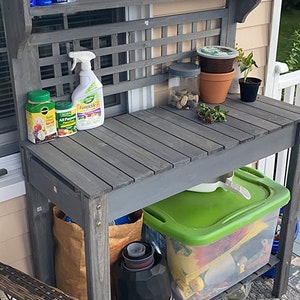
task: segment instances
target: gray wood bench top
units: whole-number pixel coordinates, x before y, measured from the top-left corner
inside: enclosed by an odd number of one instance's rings
[[[161,184],[172,185],[179,175],[193,164],[200,166],[209,159],[209,169],[199,169],[199,177],[190,180],[190,186],[217,176],[224,168],[224,173],[232,169],[242,166],[239,162],[246,164],[293,145],[294,125],[300,121],[300,111],[294,107],[288,110],[286,105],[282,106],[264,97],[253,103],[242,103],[234,95],[220,106],[229,111],[227,123],[202,124],[194,112],[187,110],[178,110],[167,106],[154,108],[129,114],[125,114],[106,119],[104,125],[87,131],[81,131],[74,135],[57,139],[51,142],[37,145],[27,143],[25,147],[31,152],[33,164],[42,164],[49,168],[56,178],[60,178],[75,190],[84,193],[87,197],[92,198],[120,190],[121,194],[124,187],[141,185],[153,177],[159,177]],[[117,206],[125,206],[133,210],[139,208],[148,203],[142,200],[134,205],[126,200],[119,199],[110,210],[110,216],[115,217],[128,211],[124,209],[115,210]],[[229,153],[241,148],[243,147],[240,157],[228,162]],[[29,180],[38,180],[39,184],[43,184],[40,175],[33,171],[29,175]],[[173,172],[174,178],[173,182],[164,182],[168,173]],[[221,166],[217,158],[225,155]],[[270,144],[265,144],[264,139],[270,140]],[[278,138],[283,135],[279,143]],[[116,201],[114,196],[112,202]]]
[[[275,281],[274,288],[277,294],[282,294],[286,287],[288,275],[288,267],[292,250],[294,225],[298,208],[299,191],[297,184],[299,177],[299,137],[300,108],[261,96],[253,103],[241,103],[237,95],[231,95],[220,107],[229,111],[226,123],[203,124],[198,119],[195,113],[189,110],[178,110],[168,106],[158,107],[106,119],[103,125],[97,128],[79,132],[69,137],[59,138],[47,143],[35,145],[27,141],[23,145],[27,173],[26,178],[29,195],[29,209],[32,215],[31,230],[34,234],[34,247],[37,254],[35,258],[39,277],[45,281],[54,282],[54,269],[51,231],[48,204],[48,198],[84,229],[87,263],[89,299],[108,299],[109,283],[108,221],[149,205],[186,189],[273,154],[293,146],[287,187],[291,190],[292,199],[290,205],[285,208],[285,222],[282,228],[285,246],[279,255],[281,262],[277,267],[280,275]]]

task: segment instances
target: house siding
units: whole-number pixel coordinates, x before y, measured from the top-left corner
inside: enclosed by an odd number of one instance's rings
[[[26,209],[26,197],[23,196],[0,203],[0,260],[5,263],[13,266],[30,275],[34,274],[33,273],[30,242]],[[272,7],[272,1],[263,0],[254,11],[250,13],[245,22],[237,25],[236,43],[246,51],[253,51],[256,61],[260,68],[253,70],[252,75],[257,76],[263,79],[265,74],[265,68],[267,61],[267,50],[269,41],[270,23]],[[191,0],[187,1],[182,1],[176,5],[174,4],[154,4],[152,13],[156,16],[164,16],[170,14],[220,7],[224,6],[225,1],[221,0],[205,1],[198,1]],[[168,92],[166,84],[155,86],[155,105],[165,104]]]
[[[173,4],[168,3],[154,4],[153,7],[153,15],[157,17],[160,16],[164,16],[191,12],[217,8],[221,8],[225,6],[226,2],[225,0],[196,1],[192,0],[189,0],[185,1],[181,1],[177,3],[171,3]]]
[[[21,196],[0,203],[0,261],[6,264],[8,264],[32,276],[33,273],[30,242],[28,222],[26,208],[26,196]]]
[[[260,92],[262,93],[262,89],[264,88],[266,67],[267,63],[267,56],[268,48],[270,37],[270,31],[271,21],[272,7],[273,1],[267,0],[263,0],[248,16],[244,23],[238,23],[237,26],[236,41],[239,47],[241,47],[245,50],[246,54],[253,50],[255,60],[257,61],[258,68],[254,68],[250,75],[253,76],[258,77],[262,79],[262,83]]]

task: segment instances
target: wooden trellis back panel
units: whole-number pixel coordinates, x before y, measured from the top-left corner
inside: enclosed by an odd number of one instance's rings
[[[105,78],[110,78],[109,84],[104,85],[104,95],[108,96],[126,92],[135,89],[160,83],[166,81],[168,66],[174,62],[181,61],[197,61],[196,49],[204,45],[213,44],[219,44],[233,46],[235,38],[235,23],[238,5],[235,0],[223,1],[227,4],[217,9],[159,17],[152,17],[106,24],[94,24],[95,11],[108,8],[121,9],[131,5],[141,5],[140,1],[83,1],[79,0],[76,4],[29,8],[27,2],[14,0],[2,2],[5,17],[8,46],[10,51],[16,103],[21,140],[26,140],[24,105],[27,100],[27,93],[31,90],[43,88],[49,89],[54,100],[68,99],[78,82],[78,74],[71,71],[71,60],[68,56],[68,51],[91,50],[97,55],[93,63],[93,67],[96,74],[105,83]],[[156,1],[143,1],[143,4],[170,2],[177,2],[168,0]],[[18,20],[12,27],[12,12],[16,13]],[[111,62],[108,67],[103,64],[108,56]],[[71,24],[74,17],[78,16],[77,25]]]
[[[67,92],[72,92],[77,76],[70,71],[71,61],[66,53],[70,51],[91,50],[98,56],[93,67],[95,72],[98,77],[113,75],[113,82],[111,86],[106,86],[104,90],[105,95],[113,94],[166,81],[166,67],[175,61],[190,60],[196,60],[195,50],[199,47],[208,44],[226,44],[226,31],[228,20],[227,10],[220,9],[208,12],[199,12],[166,17],[152,18],[112,24],[82,27],[71,29],[55,30],[45,33],[34,34],[30,37],[29,42],[31,48],[37,48],[39,55],[36,62],[42,70],[46,68],[53,69],[52,76],[40,77],[41,88],[56,87],[56,97],[66,96],[66,88],[68,84]],[[106,68],[101,66],[101,59],[108,55],[112,55],[112,66]],[[103,47],[99,41],[108,35],[112,42]],[[68,15],[62,17],[66,27],[68,27]],[[125,60],[122,64],[119,59],[121,55],[125,55]],[[126,76],[125,80],[121,78],[125,71]],[[44,49],[49,47],[46,55]]]

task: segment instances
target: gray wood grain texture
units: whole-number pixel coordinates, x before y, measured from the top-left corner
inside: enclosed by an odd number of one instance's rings
[[[239,110],[234,107],[227,106],[226,102],[220,106],[224,109],[231,111],[230,112],[230,116],[234,117],[234,118],[242,120],[251,124],[255,124],[257,126],[267,130],[269,132],[280,129],[282,127],[281,126],[265,119],[260,118],[256,115],[251,114],[251,110],[245,105],[243,110]]]
[[[33,237],[39,237],[31,239],[31,244],[33,251],[33,264],[35,277],[50,285],[55,286],[55,266],[53,248],[54,250],[54,242],[52,232],[52,213],[48,201],[44,194],[33,186],[27,181],[26,183],[27,197],[31,200],[27,202],[27,211],[30,217],[28,220],[30,231]],[[38,250],[38,253],[34,252]]]
[[[32,25],[31,20],[28,9],[29,3],[25,1],[1,1],[1,7],[3,11],[5,27],[7,44],[9,45],[9,51],[12,58],[18,58],[22,56],[23,51],[27,45],[28,38],[30,37]],[[18,20],[18,22],[14,21]]]
[[[99,138],[113,147],[117,149],[121,152],[149,168],[155,173],[159,173],[169,169],[173,166],[166,161],[148,151],[148,150],[137,146],[137,144],[132,142],[129,140],[105,127],[106,125],[99,128],[90,130],[90,133]]]
[[[286,186],[290,190],[291,194],[291,201],[284,207],[284,211],[282,225],[280,231],[280,239],[279,243],[278,256],[283,263],[276,266],[276,270],[274,282],[273,293],[276,295],[281,295],[286,293],[289,275],[289,269],[291,261],[291,256],[293,248],[295,228],[297,217],[297,213],[299,210],[299,201],[300,195],[299,188],[300,174],[299,170],[300,166],[300,128],[298,124],[295,140],[295,144],[291,151],[290,162],[289,166],[287,182]]]
[[[280,101],[275,101],[275,103],[274,104],[274,99],[267,97],[258,95],[258,99],[259,103],[264,103],[268,105],[268,109],[270,110],[277,109],[275,108],[284,109],[281,112],[283,115],[288,114],[287,118],[288,117],[295,120],[295,121],[299,121],[299,119],[300,107],[287,103]],[[290,114],[291,113],[295,113],[296,115],[292,118]]]
[[[107,195],[94,199],[82,198],[82,210],[84,211],[85,221],[84,231],[85,241],[85,254],[87,263],[86,268],[87,281],[88,299],[111,299],[110,294],[111,294],[110,275],[109,244],[108,221],[108,206]]]
[[[203,153],[205,156],[205,152],[209,154],[222,149],[222,146],[202,137],[179,126],[174,122],[169,122],[163,118],[157,116],[157,115],[153,114],[149,111],[139,111],[133,114],[135,116],[152,125],[159,129],[168,133],[174,136],[183,141],[201,149],[198,153]]]
[[[137,135],[141,137],[142,140],[138,139],[137,142],[140,146],[141,141],[148,142],[147,140],[153,141],[154,148],[153,150],[158,156],[162,155],[164,157],[174,165],[185,163],[187,156],[191,160],[195,159],[202,156],[206,155],[205,151],[196,147],[193,145],[188,143],[183,139],[177,137],[164,130],[159,129],[151,123],[145,121],[135,117],[136,113],[130,116],[126,115],[122,115],[115,118],[129,126],[128,128],[137,132]],[[117,128],[122,127],[122,124],[116,124]]]
[[[56,205],[68,215],[71,214],[73,221],[81,225],[81,227],[83,223],[81,210],[80,203],[80,193],[77,191],[65,181],[55,174],[51,172],[40,163],[40,161],[35,158],[33,158],[28,161],[27,166],[29,175],[28,175],[30,183],[38,190],[42,190],[50,198],[52,203]]]
[[[280,130],[269,133],[261,138],[256,138],[244,143],[239,144],[233,148],[224,150],[194,161],[190,163],[147,178],[137,184],[132,184],[120,189],[111,191],[108,195],[110,219],[118,217],[137,209],[141,208],[168,197],[203,182],[209,182],[214,178],[240,167],[251,163],[292,146],[294,142],[295,130],[295,126],[285,126]],[[127,194],[126,199],[130,199],[131,204],[125,205],[120,204],[121,196]]]
[[[233,147],[237,144],[245,141],[253,139],[253,135],[250,134],[244,131],[239,129],[238,126],[230,126],[230,122],[220,123],[216,122],[211,124],[207,124],[200,122],[200,121],[195,113],[190,111],[184,110],[179,110],[166,106],[162,108],[164,109],[180,115],[186,119],[190,119],[193,123],[187,128],[197,133],[200,129],[200,134],[208,138],[218,142],[222,144],[225,148],[229,148]],[[181,126],[186,126],[185,124]]]
[[[36,145],[30,144],[24,145],[30,154],[34,152],[34,157],[41,161],[41,164],[45,166],[50,165],[55,168],[55,174],[60,177],[66,182],[72,182],[71,184],[74,188],[84,192],[91,197],[92,197],[109,192],[112,188],[112,187],[96,176],[83,166],[82,166],[77,163],[71,158],[51,145],[51,143],[47,143]]]
[[[90,172],[108,184],[114,189],[127,185],[133,182],[133,179],[127,175],[121,170],[117,168],[112,164],[110,164],[104,160],[102,157],[95,154],[88,149],[71,139],[61,139],[56,140],[53,144],[59,151],[69,157]]]
[[[50,166],[60,177],[85,194],[89,191],[91,197],[111,190],[120,188],[174,168],[190,164],[192,160],[203,159],[207,156],[212,156],[216,153],[231,149],[242,143],[246,144],[255,139],[260,138],[273,132],[292,125],[297,117],[293,114],[293,119],[279,118],[281,109],[277,108],[277,114],[272,122],[265,103],[257,101],[255,107],[228,100],[229,105],[222,105],[229,110],[229,122],[210,124],[217,126],[204,125],[195,117],[195,113],[191,111],[182,111],[170,109],[168,106],[140,111],[130,114],[126,114],[107,119],[103,126],[87,131],[78,132],[78,134],[65,138],[60,138],[45,144],[35,145],[27,143],[26,148],[39,161],[46,166]],[[257,124],[263,133],[255,131]],[[226,130],[233,132],[234,138],[229,135]],[[87,179],[82,182],[82,176]]]
[[[79,144],[83,146],[88,145],[91,152],[97,155],[112,165],[122,170],[126,174],[134,179],[134,181],[138,181],[153,174],[153,171],[141,164],[136,161],[118,150],[98,139],[94,136],[85,131],[76,133],[78,134],[69,137],[75,141]]]
[[[281,115],[274,113],[275,109],[271,112],[267,111],[267,106],[265,110],[262,104],[256,105],[256,101],[252,102],[255,104],[249,103],[242,103],[241,101],[237,101],[229,99],[228,98],[225,105],[230,107],[234,107],[234,108],[239,110],[240,109],[244,110],[246,105],[247,111],[247,113],[252,115],[261,117],[265,120],[270,121],[281,126],[284,126],[290,124],[290,119],[287,118]]]

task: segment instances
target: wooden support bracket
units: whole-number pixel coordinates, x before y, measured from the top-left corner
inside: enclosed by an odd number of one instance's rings
[[[235,21],[236,22],[242,23],[245,22],[246,18],[251,11],[258,6],[261,1],[262,0],[239,0],[237,1],[236,2]]]

